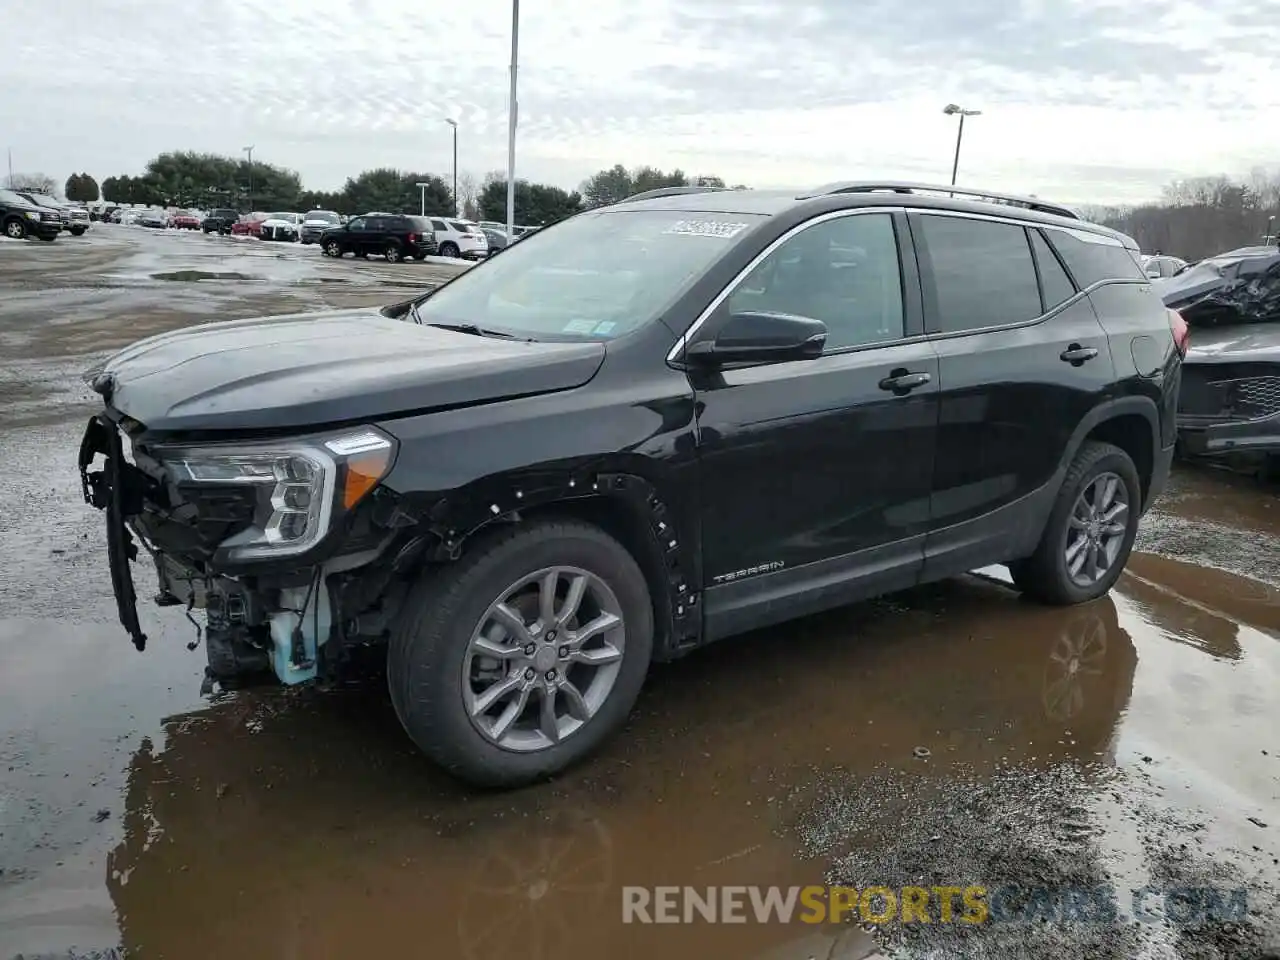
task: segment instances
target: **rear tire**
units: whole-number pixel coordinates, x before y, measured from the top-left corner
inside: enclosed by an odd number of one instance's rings
[[[445,242],[439,246],[439,255],[443,257],[456,258],[460,256],[460,252],[458,246],[451,242]]]
[[[389,242],[384,249],[384,256],[387,262],[392,263],[398,263],[404,258],[399,244],[394,242]]]
[[[636,699],[648,670],[653,644],[653,613],[647,581],[633,557],[616,540],[594,526],[568,519],[507,527],[482,536],[455,564],[425,570],[393,632],[388,652],[388,681],[393,706],[408,734],[425,754],[459,779],[478,786],[514,787],[550,777],[589,755],[622,726]],[[576,615],[560,626],[562,637],[552,637],[555,622],[544,627],[538,605],[538,583],[531,583],[533,609],[519,608],[520,619],[538,618],[526,634],[527,647],[505,646],[509,659],[493,659],[490,667],[474,649],[482,627],[499,622],[492,617],[498,602],[508,602],[524,579],[541,575],[551,568],[565,568],[556,573],[567,592],[554,604],[559,614],[570,605],[568,585],[576,576],[597,585],[582,589]],[[534,646],[538,658],[562,655],[583,625],[576,616],[595,622],[606,608],[588,609],[593,596],[607,597],[622,621],[596,635],[618,658],[614,672],[581,659],[567,667],[560,660],[560,681],[571,678],[574,685],[550,698],[553,717],[576,694],[589,715],[576,728],[567,712],[549,727],[566,726],[554,741],[543,735],[543,681],[554,678],[523,663],[518,655]],[[526,738],[522,743],[495,735],[490,716],[478,711],[475,700],[494,684],[522,682],[522,686],[493,702],[490,711],[515,710],[509,730]],[[518,634],[509,631],[500,643],[511,643]],[[476,677],[472,669],[492,671]]]
[[[1070,605],[1090,601],[1107,593],[1121,574],[1131,551],[1141,514],[1142,490],[1137,471],[1129,455],[1112,444],[1088,441],[1080,449],[1067,472],[1036,551],[1031,557],[1007,565],[1016,586],[1031,598],[1050,605]],[[1098,557],[1097,568],[1093,566],[1092,557]]]
[[[340,258],[344,255],[340,243],[331,240],[323,245],[323,252],[328,256],[336,258]]]

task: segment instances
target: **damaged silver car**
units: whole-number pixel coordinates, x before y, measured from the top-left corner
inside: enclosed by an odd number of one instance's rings
[[[1156,282],[1165,305],[1179,312],[1193,331],[1190,348],[1183,364],[1178,416],[1179,443],[1184,455],[1243,457],[1273,475],[1280,460],[1280,247],[1243,247],[1200,261],[1170,279]]]

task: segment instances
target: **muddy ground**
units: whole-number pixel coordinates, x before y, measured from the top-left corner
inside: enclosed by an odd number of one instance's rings
[[[627,731],[600,756],[553,784],[509,794],[470,793],[437,772],[411,749],[377,680],[338,692],[254,690],[208,702],[197,696],[204,661],[182,612],[142,605],[149,650],[138,655],[115,622],[99,515],[82,504],[73,460],[90,401],[76,375],[98,355],[152,332],[202,320],[399,300],[452,274],[450,265],[328,261],[311,248],[97,225],[86,237],[47,244],[0,242],[0,654],[0,958],[99,955],[155,958],[419,956],[458,958],[709,958],[1142,957],[1237,958],[1279,956],[1280,791],[1280,495],[1250,477],[1183,467],[1142,529],[1138,553],[1110,598],[1064,611],[1021,602],[997,569],[763,632],[655,670]],[[622,886],[820,885],[983,885],[998,902],[985,923],[623,925]],[[1247,908],[1238,918],[1201,923],[1176,891],[1211,889]],[[1044,891],[1112,892],[1113,911],[1045,908]]]

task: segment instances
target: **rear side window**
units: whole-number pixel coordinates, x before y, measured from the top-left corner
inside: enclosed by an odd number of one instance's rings
[[[1103,281],[1119,279],[1148,280],[1143,269],[1129,251],[1118,244],[1106,242],[1107,238],[1081,239],[1094,236],[1083,232],[1069,233],[1063,230],[1052,229],[1046,231],[1046,236],[1067,267],[1078,286],[1083,289]]]
[[[923,242],[932,266],[936,320],[942,333],[960,332],[1029,321],[1041,315],[1043,310],[1030,247],[1025,229],[1016,225],[973,219],[926,214],[919,217]]]
[[[433,230],[442,232],[448,229],[443,221],[433,219],[431,222]]]
[[[1069,277],[1058,259],[1039,230],[1031,229],[1030,233],[1032,245],[1040,276],[1044,310],[1050,310],[1071,298],[1076,292]]]

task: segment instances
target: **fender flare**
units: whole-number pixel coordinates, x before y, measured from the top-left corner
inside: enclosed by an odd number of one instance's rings
[[[1124,396],[1104,401],[1093,408],[1077,425],[1066,447],[1055,478],[1059,484],[1089,433],[1102,423],[1124,416],[1137,415],[1146,420],[1151,433],[1151,448],[1154,457],[1163,449],[1160,439],[1160,416],[1156,404],[1151,398],[1143,396]]]
[[[533,471],[482,479],[440,496],[422,517],[418,528],[429,536],[414,538],[430,562],[443,563],[458,559],[468,541],[498,523],[521,523],[523,512],[564,505],[568,511],[601,502],[626,511],[638,531],[645,531],[648,557],[636,557],[657,595],[653,597],[657,616],[656,659],[667,659],[697,645],[702,630],[696,525],[680,519],[658,483],[640,474],[601,466],[593,468]],[[408,558],[409,544],[397,560],[398,567]]]

